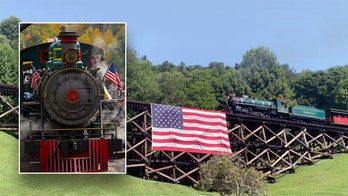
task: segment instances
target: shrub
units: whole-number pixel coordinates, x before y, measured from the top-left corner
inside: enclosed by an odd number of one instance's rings
[[[201,177],[200,184],[200,188],[205,191],[212,190],[218,191],[220,195],[228,195],[233,194],[238,196],[243,194],[252,195],[266,195],[266,187],[264,177],[262,173],[258,171],[253,168],[249,168],[245,167],[240,163],[236,157],[225,155],[214,155],[211,159],[201,166],[200,171]]]

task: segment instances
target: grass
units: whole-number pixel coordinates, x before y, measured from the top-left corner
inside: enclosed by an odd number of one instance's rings
[[[347,184],[348,180],[348,154],[335,154],[333,159],[325,159],[317,161],[315,165],[311,166],[301,166],[296,169],[294,174],[287,174],[279,178],[275,184],[269,184],[268,189],[268,195],[272,196],[285,195],[309,195],[348,195],[348,188]]]
[[[57,175],[23,174],[18,174],[18,141],[13,137],[0,131],[0,191],[1,195],[94,195],[213,195],[217,196],[217,193],[208,193],[195,190],[189,187],[167,183],[145,180],[127,175],[102,174],[68,175],[61,174]],[[296,174],[286,174],[277,179],[277,182],[273,184],[268,184],[268,195],[272,196],[287,195],[348,195],[348,154],[336,154],[333,159],[325,159],[317,161],[314,166],[301,166],[295,169]]]

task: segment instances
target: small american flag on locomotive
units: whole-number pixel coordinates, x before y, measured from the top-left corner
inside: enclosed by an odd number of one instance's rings
[[[214,154],[232,154],[227,131],[226,120],[226,114],[221,112],[207,110],[203,110],[181,107],[169,106],[151,103],[152,123],[152,150],[159,150],[178,151],[199,153]]]
[[[33,66],[32,70],[31,81],[31,88],[35,91],[39,90],[38,89],[38,83],[41,78],[39,74],[36,70],[34,66]]]
[[[106,78],[116,85],[121,91],[122,87],[122,82],[121,82],[117,72],[113,63],[109,66],[109,68],[105,76],[105,78]]]

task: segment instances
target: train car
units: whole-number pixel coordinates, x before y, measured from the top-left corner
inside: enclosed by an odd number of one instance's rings
[[[112,136],[106,137],[101,115],[102,104],[104,97],[104,87],[102,81],[98,76],[98,69],[92,65],[96,55],[103,55],[102,49],[88,44],[82,44],[77,41],[79,36],[76,32],[66,32],[63,27],[56,40],[51,43],[44,43],[21,50],[20,58],[21,66],[20,96],[21,108],[21,133],[27,133],[28,137],[25,142],[25,153],[30,155],[30,159],[40,161],[40,172],[103,172],[108,171],[108,160],[114,158],[116,152],[122,150],[122,139]],[[107,128],[108,130],[116,129],[116,125]]]
[[[332,124],[347,126],[348,126],[348,111],[346,110],[342,110],[330,108],[330,109],[327,110],[327,117],[328,121]]]
[[[302,121],[315,122],[325,122],[326,118],[325,114],[325,110],[315,108],[315,107],[306,106],[302,105],[296,105],[292,107],[291,108],[291,113],[293,118],[297,119],[301,119]]]

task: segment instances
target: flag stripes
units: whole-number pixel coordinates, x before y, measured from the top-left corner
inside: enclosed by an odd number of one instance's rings
[[[106,78],[116,85],[119,89],[120,89],[124,88],[122,87],[123,85],[115,68],[114,64],[112,63],[109,67],[108,71],[106,72],[105,77]]]
[[[181,107],[168,106],[157,104],[151,104],[152,120],[152,146],[153,150],[161,150],[180,151],[213,154],[226,154],[231,153],[231,149],[227,132],[226,117],[224,113],[215,111],[203,110]]]
[[[38,91],[38,83],[41,78],[39,74],[36,70],[34,66],[33,65],[31,79],[31,83],[30,87],[35,91]]]

